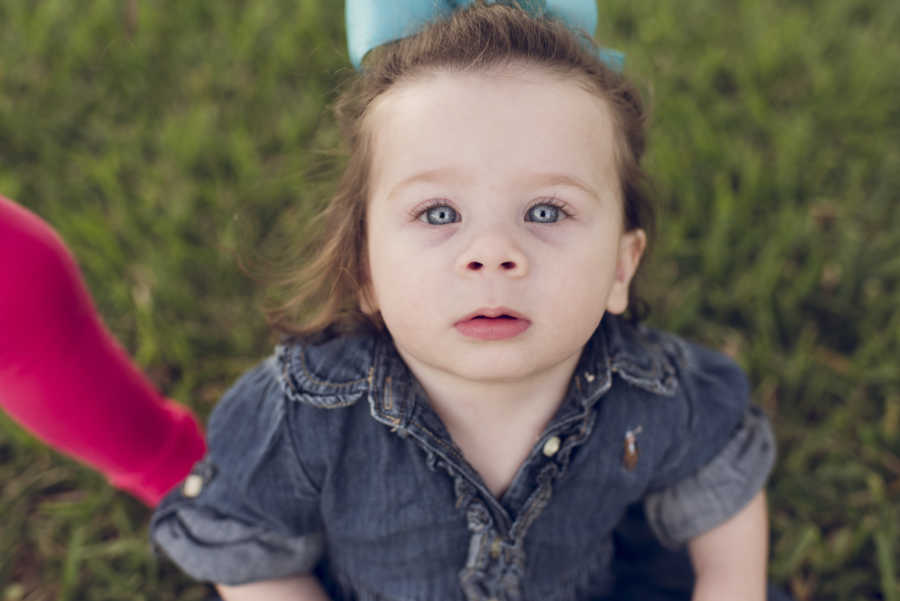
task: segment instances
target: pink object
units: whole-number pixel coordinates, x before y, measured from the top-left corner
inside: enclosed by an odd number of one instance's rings
[[[205,453],[205,443],[198,422],[188,409],[161,396],[136,367],[106,329],[95,310],[74,259],[53,229],[38,217],[0,195],[0,404],[14,419],[46,443],[86,463],[105,474],[113,485],[127,491],[150,505],[156,505],[165,493],[185,477],[194,463]]]

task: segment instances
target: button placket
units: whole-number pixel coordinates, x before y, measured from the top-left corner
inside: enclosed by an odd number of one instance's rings
[[[525,574],[526,556],[524,540],[529,528],[547,505],[552,495],[554,482],[566,471],[573,449],[582,444],[592,430],[595,414],[592,403],[581,401],[577,410],[563,416],[548,428],[543,444],[535,448],[526,460],[532,463],[533,469],[521,470],[519,475],[535,482],[535,487],[527,497],[514,521],[506,510],[490,493],[451,442],[430,428],[423,419],[427,416],[427,409],[420,407],[426,414],[416,413],[407,425],[408,433],[425,452],[427,466],[433,470],[439,467],[453,479],[456,507],[465,513],[470,534],[469,551],[465,565],[459,574],[461,588],[468,601],[522,601],[521,586]],[[594,390],[593,395],[600,396],[605,390]]]
[[[594,412],[586,408],[580,419],[566,430],[565,439],[562,431],[549,437],[541,448],[541,455],[533,456],[532,460],[543,461],[544,465],[540,467],[536,477],[537,485],[509,530],[506,537],[501,537],[493,526],[482,525],[481,520],[472,520],[470,515],[469,526],[473,533],[470,543],[470,552],[466,567],[460,574],[462,588],[469,601],[519,601],[521,597],[521,588],[525,570],[526,558],[524,543],[527,532],[549,502],[552,495],[554,484],[567,468],[573,449],[583,443],[591,432],[594,420]],[[472,507],[481,505],[481,499],[472,499]]]

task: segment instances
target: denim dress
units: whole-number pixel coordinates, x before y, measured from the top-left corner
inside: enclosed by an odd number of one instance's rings
[[[761,490],[774,462],[775,447],[769,424],[760,411],[748,405],[748,384],[741,370],[727,357],[676,337],[607,315],[584,349],[563,402],[504,493],[495,498],[455,444],[386,334],[365,334],[282,344],[274,355],[243,376],[216,406],[208,425],[209,452],[181,485],[169,493],[155,513],[150,527],[153,544],[195,579],[233,585],[315,572],[334,601],[477,601],[578,601],[603,598],[616,591],[615,549],[628,543],[628,528],[616,530],[629,510],[638,509],[660,547],[676,549],[735,514]]]

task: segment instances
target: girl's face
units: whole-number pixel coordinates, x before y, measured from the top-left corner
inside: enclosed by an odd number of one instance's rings
[[[496,382],[532,376],[570,365],[572,370],[584,346],[606,311],[620,313],[626,309],[628,285],[645,246],[643,231],[623,232],[623,211],[614,159],[613,121],[606,103],[573,80],[540,68],[514,65],[477,72],[438,72],[402,82],[377,99],[368,118],[373,146],[367,230],[371,304],[364,309],[380,311],[401,355],[417,375],[426,370],[472,381]]]

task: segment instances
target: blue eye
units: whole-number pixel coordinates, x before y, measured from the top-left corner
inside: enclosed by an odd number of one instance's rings
[[[460,221],[457,211],[448,205],[435,205],[422,212],[419,219],[424,221],[431,225],[444,225]]]
[[[527,221],[541,223],[554,223],[561,220],[565,215],[561,208],[551,203],[539,203],[529,208],[524,219]]]

